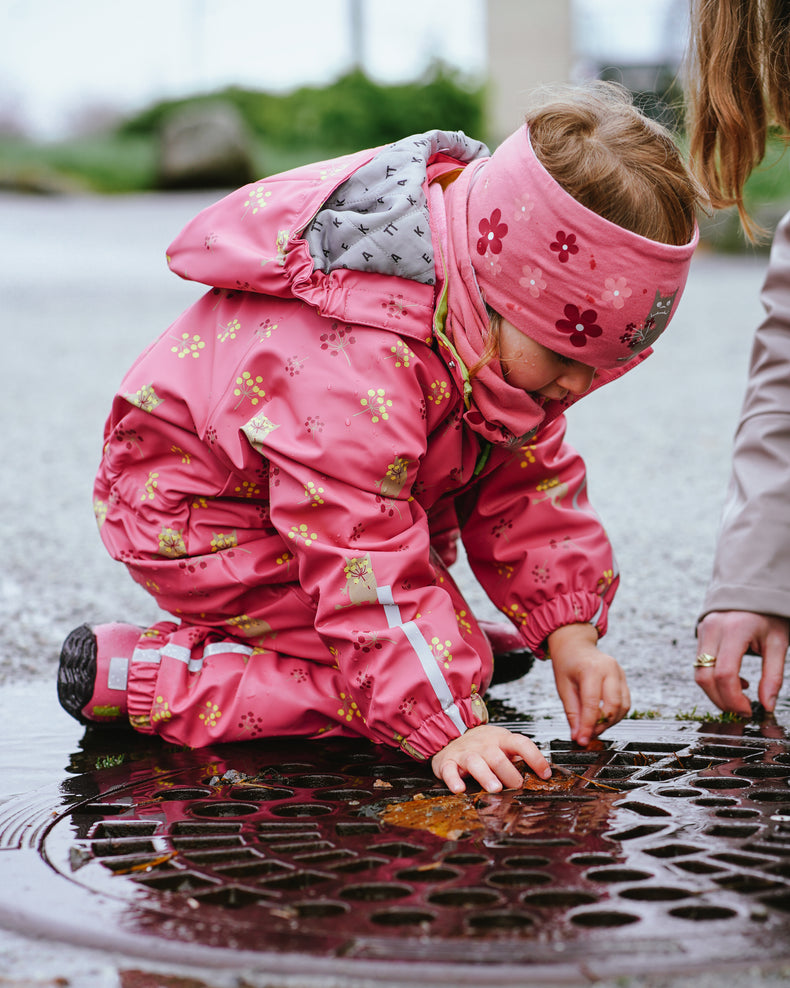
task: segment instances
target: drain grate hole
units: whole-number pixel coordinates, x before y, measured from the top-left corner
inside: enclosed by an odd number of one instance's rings
[[[505,887],[528,887],[547,884],[551,882],[551,876],[544,872],[535,872],[527,871],[511,870],[502,872],[494,872],[487,877],[487,881],[494,886]]]
[[[122,855],[128,856],[133,853],[149,855],[154,854],[156,850],[156,846],[153,841],[138,837],[131,837],[127,838],[116,838],[108,840],[92,840],[90,847],[94,856],[100,858]]]
[[[650,782],[661,782],[675,779],[686,773],[680,769],[655,769],[644,773],[640,777],[643,781]]]
[[[589,853],[587,854],[577,854],[570,856],[568,860],[575,865],[588,866],[604,865],[614,863],[616,859],[613,855],[600,853]]]
[[[689,897],[692,893],[688,890],[676,887],[660,886],[643,886],[634,888],[620,890],[618,894],[624,898],[640,901],[673,901]]]
[[[704,807],[721,807],[737,805],[737,800],[732,797],[703,797],[695,800],[695,804]]]
[[[646,752],[653,753],[664,753],[673,754],[684,749],[688,745],[684,744],[661,743],[657,742],[653,743],[643,743],[629,742],[623,746],[623,751],[628,751],[642,753]]]
[[[335,828],[336,834],[340,837],[347,837],[368,834],[377,834],[381,832],[381,827],[378,823],[371,821],[347,821],[338,823]]]
[[[118,874],[124,874],[142,870],[154,866],[154,862],[157,860],[155,851],[153,858],[151,852],[145,853],[127,854],[102,858],[97,858],[103,866]]]
[[[260,856],[253,849],[235,848],[221,848],[192,852],[188,856],[190,861],[202,865],[211,865],[229,861],[251,860],[249,859],[260,860]]]
[[[134,880],[139,884],[162,891],[168,891],[180,893],[190,893],[194,890],[218,885],[218,883],[203,876],[189,871],[171,871],[165,874],[146,875],[136,876]]]
[[[781,882],[771,881],[770,879],[747,875],[728,875],[715,878],[714,881],[723,888],[733,891],[745,894],[769,891],[784,887]]]
[[[170,829],[170,834],[179,836],[184,835],[189,835],[200,836],[198,835],[212,836],[220,834],[240,834],[242,829],[242,824],[229,822],[223,823],[208,823],[185,820],[181,820],[173,823]]]
[[[213,847],[227,847],[231,845],[242,846],[242,837],[234,834],[232,835],[181,837],[175,836],[171,838],[173,847],[183,851],[209,849]]]
[[[353,803],[357,803],[371,798],[373,794],[370,790],[350,789],[329,790],[325,790],[320,793],[321,798],[330,801]]]
[[[152,798],[157,801],[178,801],[183,802],[195,800],[201,800],[211,796],[213,792],[211,788],[185,788],[172,788],[155,793]]]
[[[468,866],[486,864],[489,862],[489,858],[482,854],[471,852],[459,852],[446,855],[443,859],[445,863],[453,865]]]
[[[534,920],[526,914],[508,910],[477,913],[469,917],[467,921],[468,928],[474,932],[485,933],[489,931],[505,930],[519,930],[534,926]]]
[[[302,918],[322,918],[342,915],[348,913],[349,905],[331,900],[316,900],[307,902],[295,903],[292,907],[297,915]]]
[[[697,778],[693,780],[694,784],[700,788],[708,790],[727,790],[747,788],[751,785],[747,780],[730,777],[717,777],[709,777]]]
[[[492,905],[501,901],[498,893],[492,890],[474,887],[463,887],[437,891],[428,896],[428,901],[436,905],[458,908],[464,908],[488,905]]]
[[[101,803],[94,802],[75,806],[71,811],[71,815],[76,816],[96,816],[100,817],[116,815],[121,815],[134,809],[133,805],[129,803]]]
[[[318,817],[330,814],[334,812],[334,808],[330,806],[318,803],[293,803],[275,807],[270,811],[275,815],[286,817]]]
[[[705,829],[704,833],[710,836],[722,837],[732,839],[744,838],[752,836],[762,828],[758,825],[751,826],[747,825],[734,825],[716,824]]]
[[[637,839],[661,832],[665,830],[667,825],[654,825],[645,824],[617,832],[611,832],[607,835],[610,840],[618,842],[624,842]]]
[[[367,902],[376,902],[405,897],[412,893],[410,886],[392,883],[368,883],[357,885],[348,886],[339,893],[343,897],[354,901]]]
[[[677,918],[693,921],[710,921],[730,919],[738,915],[735,910],[726,907],[703,904],[698,904],[679,907],[669,910],[669,914]]]
[[[721,852],[710,856],[714,859],[720,861],[740,867],[751,868],[760,868],[771,859],[765,857],[735,852]]]
[[[563,767],[584,766],[588,766],[596,764],[599,758],[598,753],[594,752],[565,752],[560,755],[553,755],[552,760],[553,764]]]
[[[371,923],[375,923],[379,926],[427,926],[435,920],[436,916],[425,909],[399,909],[395,908],[373,914],[370,918]]]
[[[596,774],[595,779],[616,780],[629,779],[634,769],[614,766],[608,766],[603,768]]]
[[[285,799],[292,798],[295,790],[281,787],[263,787],[245,786],[233,789],[230,793],[231,798],[241,800],[254,800],[260,802],[266,802]]]
[[[703,861],[691,860],[676,863],[676,867],[693,874],[708,875],[718,873],[724,870],[721,866],[717,866]]]
[[[632,882],[647,880],[656,877],[651,873],[634,869],[613,867],[599,869],[588,872],[585,876],[588,880],[609,883]]]
[[[525,869],[544,866],[550,864],[550,859],[542,856],[526,855],[516,855],[504,859],[502,863],[509,868]]]
[[[727,763],[730,759],[713,757],[702,757],[697,755],[695,756],[686,756],[681,759],[677,758],[677,764],[682,768],[688,771],[696,771],[710,769]]]
[[[200,902],[232,909],[242,908],[248,905],[263,901],[270,902],[266,897],[244,888],[227,885],[215,891],[205,892],[196,892],[194,898]]]
[[[218,865],[215,869],[219,874],[238,877],[256,877],[283,873],[291,870],[289,866],[279,862],[269,860],[265,861],[260,860]]]
[[[787,803],[790,799],[790,793],[786,790],[756,790],[749,794],[749,799],[761,802],[780,802]]]
[[[576,846],[576,841],[570,838],[549,838],[529,837],[510,836],[503,837],[492,843],[492,847],[508,847],[517,846],[540,847],[540,848],[549,847]]]
[[[728,760],[738,759],[742,759],[762,754],[762,749],[745,745],[738,746],[734,745],[706,744],[695,749],[698,756],[717,758]]]
[[[436,915],[426,910],[399,908],[373,913],[370,918],[372,922],[378,925],[391,927],[410,926],[425,926],[433,922]]]
[[[758,810],[739,808],[724,808],[717,811],[715,815],[720,818],[737,819],[743,819],[756,818],[760,816],[760,812]]]
[[[760,763],[758,764],[752,764],[734,769],[733,774],[739,776],[752,779],[771,778],[790,778],[790,768],[786,768],[780,765],[774,765],[766,763]]]
[[[642,816],[649,817],[669,817],[672,815],[669,811],[651,804],[631,800],[618,803],[619,807],[630,811]]]
[[[405,869],[397,873],[396,877],[401,881],[418,883],[423,882],[446,882],[458,877],[461,873],[457,869],[445,867],[425,866],[427,867]]]
[[[97,823],[91,836],[95,838],[115,838],[141,836],[152,836],[156,831],[159,825],[155,822],[143,821],[104,821]]]
[[[764,854],[774,857],[781,857],[790,856],[790,846],[778,843],[774,843],[772,837],[763,837],[764,843],[754,842],[744,846],[746,850]]]
[[[317,789],[342,786],[346,781],[345,777],[338,775],[325,775],[307,774],[294,778],[290,778],[288,781],[296,787],[306,789]]]
[[[189,808],[189,812],[196,816],[210,818],[235,817],[249,815],[258,812],[258,806],[250,803],[216,801],[198,803]]]
[[[656,794],[663,797],[674,798],[678,798],[682,799],[695,797],[700,795],[700,791],[696,789],[686,788],[661,788],[656,790]]]
[[[580,912],[570,915],[571,922],[575,925],[587,928],[614,928],[632,924],[639,921],[640,917],[632,914],[611,910],[600,910],[596,911]]]
[[[569,909],[578,906],[595,903],[599,900],[595,895],[581,890],[563,889],[559,890],[550,890],[534,893],[527,893],[522,896],[522,902],[530,907],[545,908]]]

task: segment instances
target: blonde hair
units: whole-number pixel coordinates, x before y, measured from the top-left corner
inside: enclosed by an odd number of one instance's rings
[[[585,86],[542,89],[535,94],[526,115],[535,154],[554,179],[580,203],[617,225],[654,241],[681,246],[689,242],[693,235],[697,207],[704,202],[704,193],[686,165],[668,130],[641,112],[634,104],[630,92],[615,83],[598,81]]]
[[[743,189],[748,176],[764,157],[769,127],[774,123],[790,130],[790,2],[786,0],[694,0],[692,7],[691,35],[688,70],[690,145],[692,164],[706,189],[715,208],[736,205],[746,236],[755,241],[764,232],[749,216],[744,204]]]
[[[538,159],[556,182],[585,207],[629,231],[658,242],[681,246],[687,244],[694,234],[696,209],[705,203],[705,193],[685,164],[668,130],[636,109],[629,91],[616,84],[599,81],[582,86],[545,87],[533,93],[526,115],[532,146]],[[469,372],[470,378],[498,355],[500,317],[489,308],[489,329],[483,354]]]

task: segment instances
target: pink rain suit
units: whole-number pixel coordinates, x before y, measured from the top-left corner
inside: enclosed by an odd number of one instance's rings
[[[466,370],[443,330],[446,295],[440,260],[445,236],[432,207],[439,180],[488,152],[462,134],[434,132],[398,144],[294,170],[244,187],[199,214],[169,247],[171,270],[211,288],[138,358],[118,390],[107,425],[94,502],[102,539],[110,552],[173,618],[143,631],[129,666],[128,712],[135,729],[191,746],[272,736],[360,735],[425,759],[487,716],[483,696],[492,675],[492,650],[448,572],[459,532],[472,567],[484,590],[538,655],[549,632],[569,622],[593,622],[602,635],[618,578],[608,540],[586,497],[584,464],[564,440],[564,408],[556,401],[533,436],[485,441],[466,383]],[[514,402],[514,390],[503,383],[502,403]],[[604,372],[596,387],[617,375]]]

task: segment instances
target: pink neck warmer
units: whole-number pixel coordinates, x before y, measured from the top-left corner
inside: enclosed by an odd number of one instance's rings
[[[599,369],[616,371],[648,349],[666,328],[684,288],[698,232],[687,245],[677,246],[652,241],[619,227],[578,203],[549,175],[532,150],[526,126],[502,143],[490,158],[471,163],[445,191],[448,300],[447,332],[467,367],[474,365],[484,349],[489,321],[484,302],[528,336],[552,350]],[[484,421],[477,423],[473,411],[466,414],[470,425],[493,441],[515,442],[538,427],[553,403],[541,404],[505,382],[496,358],[473,378],[473,401]]]

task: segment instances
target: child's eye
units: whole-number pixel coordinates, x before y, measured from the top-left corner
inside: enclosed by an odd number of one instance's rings
[[[554,352],[554,355],[560,364],[567,366],[571,366],[574,362],[573,359],[561,354]]]

